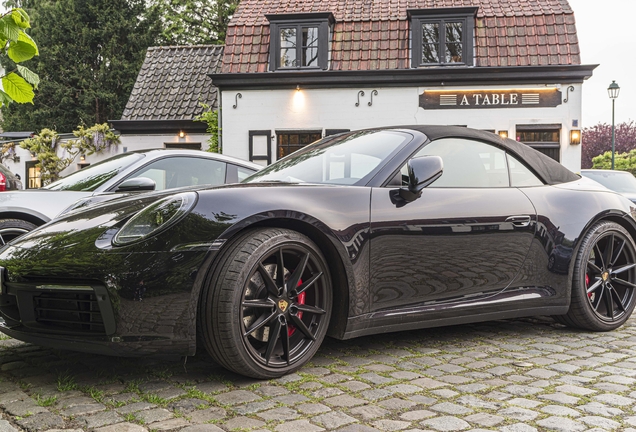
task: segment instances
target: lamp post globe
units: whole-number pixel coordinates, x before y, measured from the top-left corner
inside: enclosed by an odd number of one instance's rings
[[[620,92],[620,88],[618,84],[614,81],[612,81],[607,90],[609,96],[612,101],[612,130],[611,153],[611,169],[614,170],[615,166],[615,102]]]

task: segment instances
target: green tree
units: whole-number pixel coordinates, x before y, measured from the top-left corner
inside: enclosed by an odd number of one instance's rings
[[[79,124],[103,123],[110,119],[120,118],[131,91],[144,58],[147,47],[153,45],[160,32],[157,10],[148,11],[145,0],[5,0],[5,6],[20,5],[36,18],[32,31],[33,38],[40,41],[40,56],[27,64],[43,78],[33,105],[20,105],[12,104],[2,109],[4,130],[37,130],[48,128],[68,133]],[[9,71],[13,67],[9,62],[2,65]]]
[[[239,0],[154,0],[154,6],[161,16],[163,30],[161,36],[161,43],[168,45],[213,44],[224,44],[228,22],[239,4]]]

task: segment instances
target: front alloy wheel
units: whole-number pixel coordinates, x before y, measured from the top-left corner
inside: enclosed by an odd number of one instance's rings
[[[279,376],[297,369],[307,362],[314,354],[325,336],[330,316],[332,296],[329,271],[325,260],[317,246],[307,237],[297,232],[281,229],[265,229],[249,232],[230,246],[204,294],[200,316],[204,338],[209,352],[220,363],[227,368],[242,374],[258,378],[270,378]]]

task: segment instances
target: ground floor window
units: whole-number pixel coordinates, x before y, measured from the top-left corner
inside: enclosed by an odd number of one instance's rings
[[[164,143],[166,149],[167,148],[181,149],[194,150],[202,150],[201,143]]]
[[[277,159],[280,159],[309,144],[322,138],[322,130],[305,130],[301,131],[276,131],[277,139]]]
[[[26,161],[26,189],[36,189],[41,187],[40,168],[36,166],[38,162],[36,161]]]
[[[561,145],[560,141],[561,131],[561,124],[544,124],[542,125],[516,125],[516,140],[526,144],[540,152],[545,154],[560,163],[560,151]]]
[[[272,162],[271,157],[271,130],[251,130],[249,133],[249,161],[265,166],[269,165]]]

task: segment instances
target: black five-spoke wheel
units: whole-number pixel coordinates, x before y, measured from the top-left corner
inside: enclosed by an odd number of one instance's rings
[[[592,226],[582,241],[575,264],[572,288],[572,300],[570,311],[561,320],[567,324],[592,330],[605,331],[617,328],[627,320],[633,311],[636,301],[636,245],[627,231],[621,226],[612,222],[605,221]]]
[[[591,250],[587,263],[587,269],[585,277],[586,291],[591,307],[601,320],[612,322],[620,319],[627,313],[634,298],[635,274],[633,270],[636,266],[635,253],[629,238],[619,232],[610,231],[599,237]]]
[[[237,372],[259,378],[269,378],[282,375],[300,367],[313,356],[325,336],[330,317],[332,292],[327,264],[318,247],[307,237],[294,231],[279,229],[266,229],[248,233],[229,247],[203,294],[200,321],[206,346],[211,355],[224,366]]]

